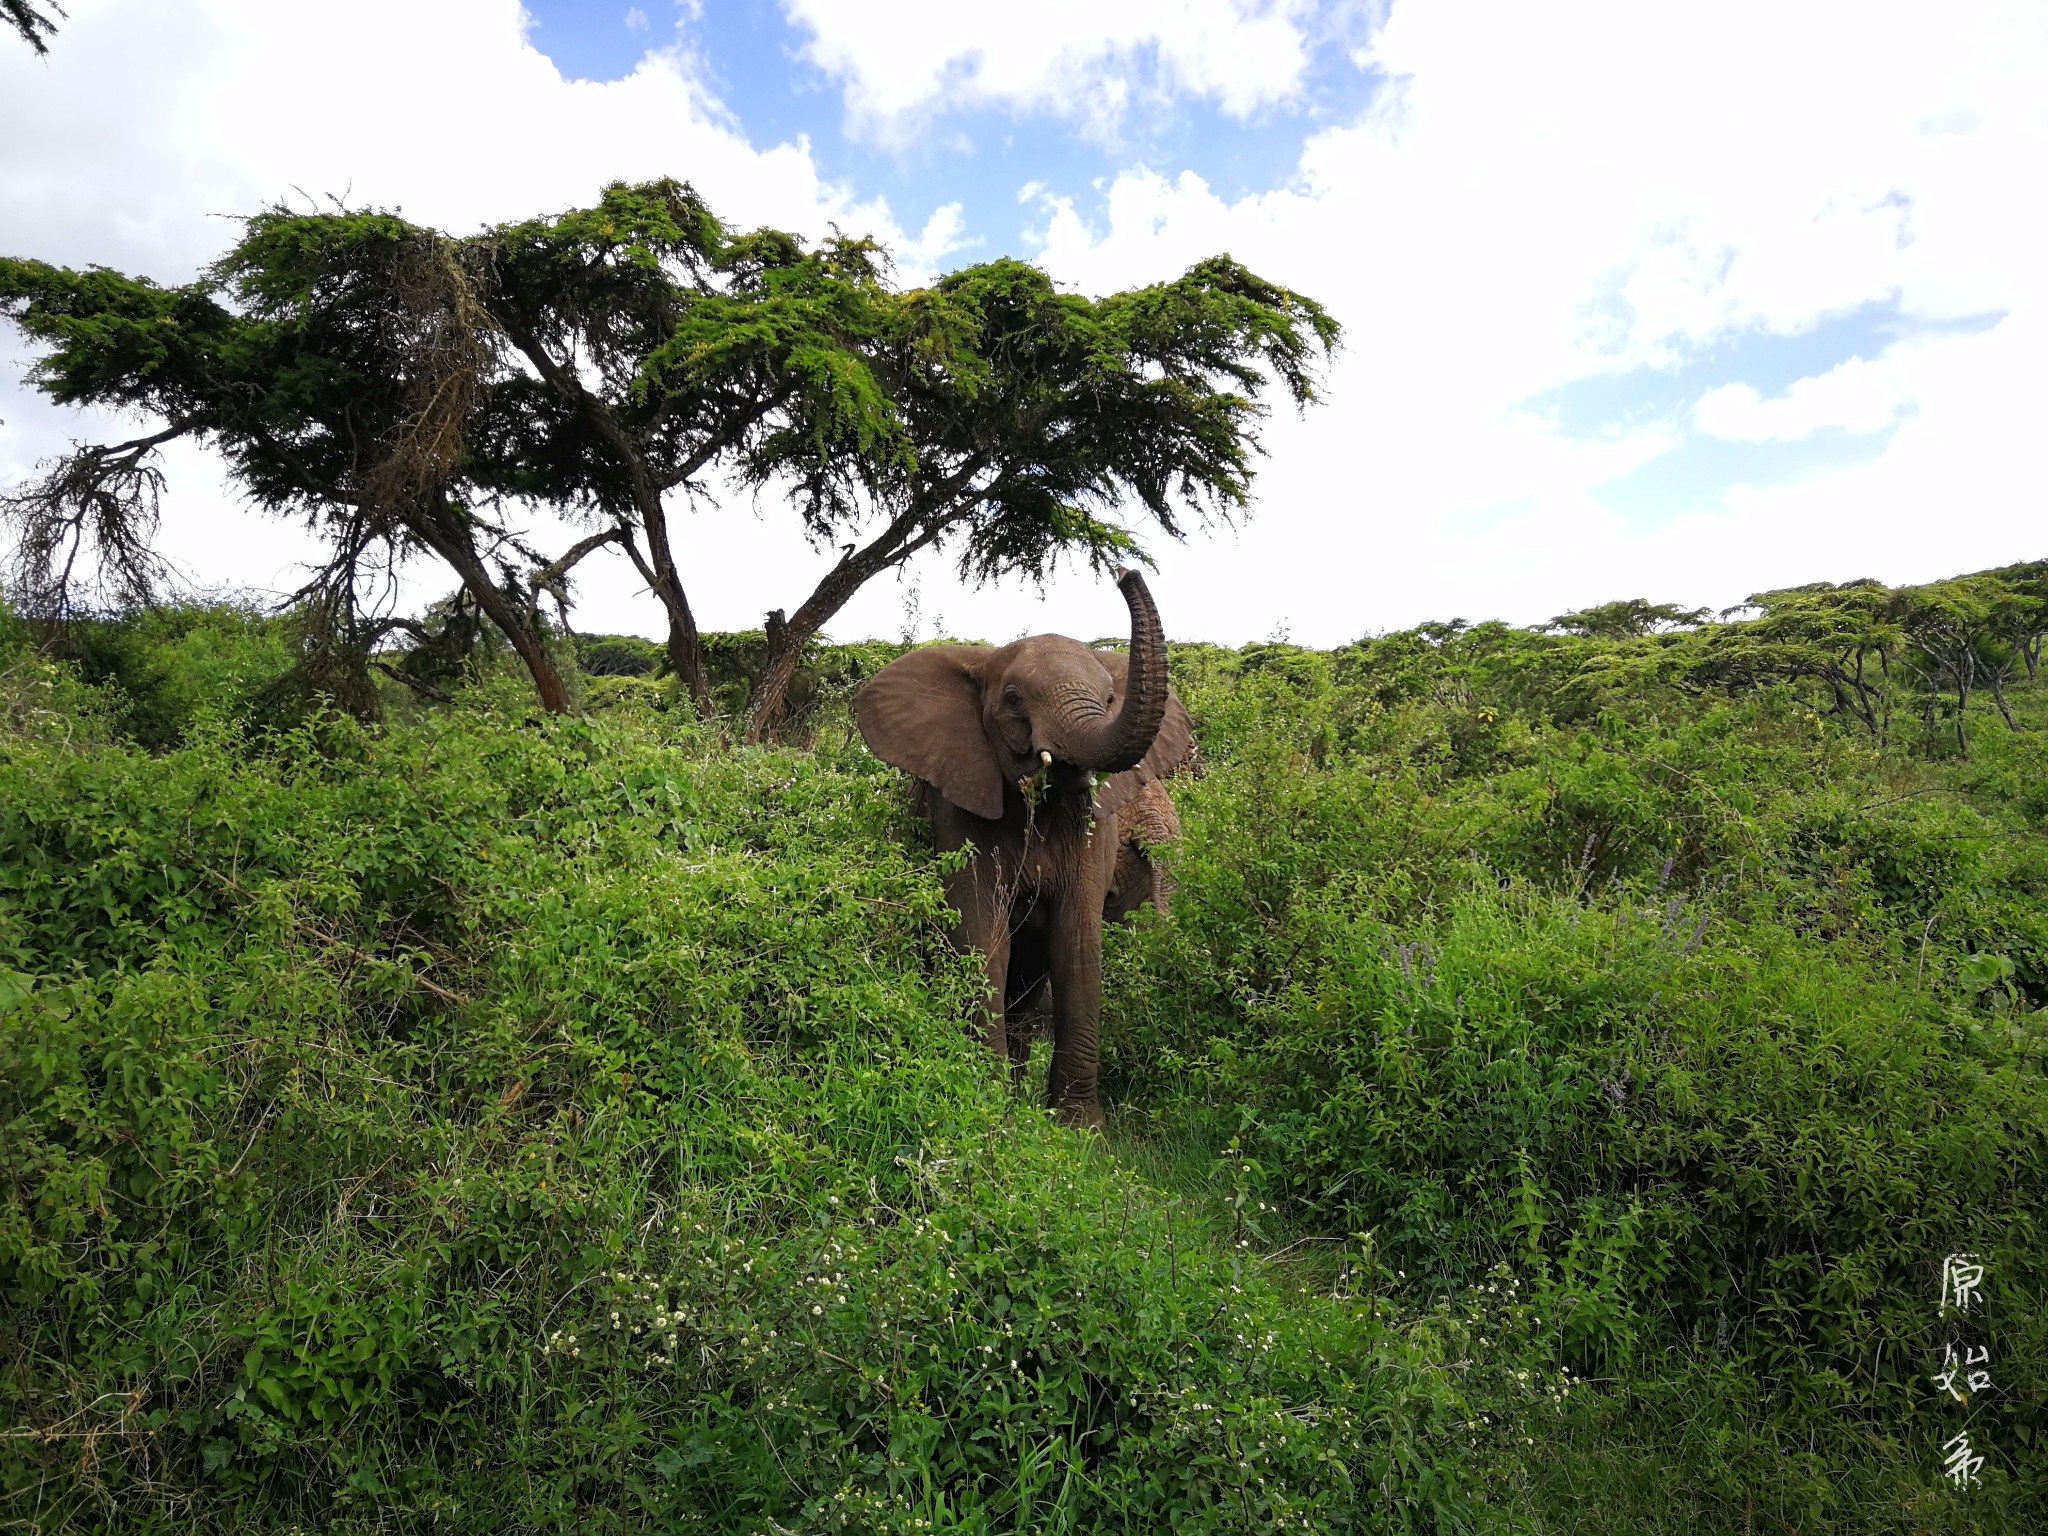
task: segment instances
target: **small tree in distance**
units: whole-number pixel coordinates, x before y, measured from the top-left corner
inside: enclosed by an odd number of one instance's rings
[[[752,736],[773,734],[801,650],[866,581],[929,548],[948,548],[969,578],[1044,577],[1064,553],[1098,564],[1145,556],[1119,511],[1133,502],[1171,537],[1192,517],[1229,516],[1247,500],[1264,386],[1276,379],[1298,406],[1314,399],[1314,367],[1339,336],[1322,307],[1218,256],[1173,281],[1097,300],[1060,293],[1039,269],[1009,259],[975,265],[922,289],[899,288],[879,247],[841,234],[813,246],[784,231],[730,232],[685,183],[609,186],[595,206],[454,239],[385,213],[269,211],[248,220],[242,239],[195,283],[169,289],[109,272],[0,259],[0,307],[44,353],[32,376],[58,402],[119,407],[165,423],[126,444],[81,447],[3,503],[17,535],[16,590],[47,606],[64,603],[81,566],[104,566],[120,596],[146,600],[157,582],[149,547],[162,483],[152,456],[173,437],[209,440],[258,508],[308,520],[330,552],[306,593],[363,647],[406,621],[361,616],[356,593],[367,568],[427,551],[442,559],[527,663],[546,708],[569,707],[540,632],[540,595],[564,602],[570,571],[595,548],[618,543],[668,612],[668,663],[703,708],[709,695],[687,584],[688,554],[671,521],[673,497],[702,497],[718,472],[765,499],[785,495],[815,544],[839,546],[842,556],[792,613],[768,614],[769,659],[748,710]],[[509,530],[502,509],[528,499],[561,509],[593,530],[559,556],[534,551]]]
[[[1596,639],[1623,639],[1690,629],[1705,623],[1712,615],[1710,608],[1685,609],[1673,604],[1653,604],[1641,598],[1614,601],[1554,617],[1538,629]]]

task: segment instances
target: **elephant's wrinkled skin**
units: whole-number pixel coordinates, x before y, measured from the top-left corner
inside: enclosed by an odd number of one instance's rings
[[[972,844],[975,852],[948,882],[956,943],[980,952],[987,966],[985,1021],[989,1044],[1001,1056],[1028,1042],[1024,1018],[1049,988],[1054,1040],[1047,1099],[1071,1124],[1101,1125],[1097,1088],[1103,922],[1165,893],[1147,848],[1177,835],[1178,821],[1157,780],[1181,766],[1191,747],[1188,717],[1166,682],[1166,649],[1156,608],[1140,575],[1126,571],[1118,576],[1133,622],[1129,654],[1097,651],[1064,636],[1035,636],[996,649],[940,644],[904,656],[877,674],[855,698],[855,718],[871,750],[928,785],[925,801],[941,852]],[[1005,1013],[1012,1013],[1019,1037],[1013,1042]]]

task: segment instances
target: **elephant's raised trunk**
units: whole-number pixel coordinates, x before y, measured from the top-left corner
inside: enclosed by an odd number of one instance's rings
[[[1158,613],[1143,579],[1134,569],[1119,571],[1117,582],[1129,607],[1132,624],[1127,683],[1124,698],[1117,713],[1091,726],[1079,725],[1069,735],[1073,760],[1078,766],[1103,773],[1121,772],[1137,765],[1150,749],[1164,718],[1168,697],[1167,650]]]

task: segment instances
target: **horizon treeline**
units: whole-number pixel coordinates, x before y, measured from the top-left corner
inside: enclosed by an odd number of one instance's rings
[[[1702,698],[1785,685],[1809,691],[1828,715],[1886,745],[1909,727],[1923,754],[1969,753],[1970,703],[1987,699],[2006,729],[2017,729],[2006,695],[2015,679],[2038,679],[2048,624],[2048,558],[1895,588],[1869,578],[1768,590],[1718,613],[1637,599],[1615,600],[1529,626],[1449,619],[1366,636],[1328,651],[1365,676],[1384,705],[1407,693],[1446,701],[1482,685],[1533,702],[1558,719],[1587,719],[1619,698]],[[122,638],[229,622],[270,632],[292,658],[266,682],[269,703],[324,701],[368,721],[387,707],[377,683],[398,684],[418,702],[447,703],[450,689],[516,649],[466,589],[458,589],[415,620],[386,624],[383,643],[349,657],[336,654],[325,628],[332,617],[319,602],[280,610],[246,597],[201,595],[95,612],[79,609],[25,624],[45,652],[77,663],[88,680],[148,691],[128,654],[154,642]],[[673,677],[673,649],[637,636],[579,632],[533,608],[530,633],[593,700],[631,685],[590,680],[630,678],[653,684]],[[801,644],[781,681],[785,729],[801,742],[816,711],[919,641],[837,642],[818,634]],[[763,679],[784,656],[766,630],[698,635],[699,677],[686,683],[701,714],[743,728]],[[1231,650],[1211,643],[1179,641],[1176,648]],[[1290,648],[1291,642],[1269,640],[1238,649]]]

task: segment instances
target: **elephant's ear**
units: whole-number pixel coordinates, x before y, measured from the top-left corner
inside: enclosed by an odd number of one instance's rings
[[[1175,774],[1186,761],[1192,739],[1192,725],[1182,702],[1170,691],[1160,729],[1145,757],[1133,768],[1110,778],[1099,788],[1095,799],[1099,815],[1115,814],[1149,782]],[[1122,652],[1096,651],[1096,656],[1111,675],[1119,705],[1125,696],[1128,677],[1128,656]]]
[[[854,716],[867,745],[878,757],[932,785],[949,801],[977,816],[998,820],[1004,812],[1001,771],[983,728],[981,706],[981,666],[991,652],[982,646],[936,645],[906,654],[882,669],[855,695]]]

